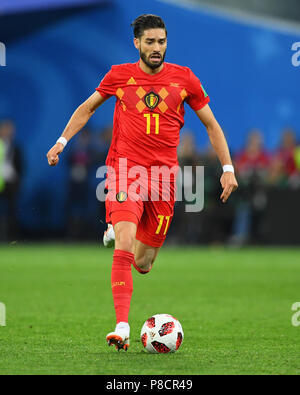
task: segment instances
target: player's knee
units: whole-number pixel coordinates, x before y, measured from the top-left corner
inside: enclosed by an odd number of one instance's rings
[[[140,273],[142,274],[146,274],[150,272],[151,270],[155,259],[146,255],[142,256],[142,257],[135,259],[136,266],[137,265],[141,271]]]
[[[118,249],[134,253],[134,251],[135,235],[127,232],[126,231],[122,231],[115,234],[115,248]]]

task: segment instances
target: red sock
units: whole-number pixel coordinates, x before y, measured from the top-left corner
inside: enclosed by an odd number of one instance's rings
[[[151,269],[147,271],[144,271],[139,268],[136,264],[134,260],[132,264],[137,271],[142,274],[146,274],[150,272]]]
[[[117,323],[122,322],[128,322],[128,318],[130,306],[131,299],[133,290],[133,283],[131,269],[132,262],[134,262],[134,254],[126,251],[120,250],[114,250],[113,260],[111,278],[113,299],[116,313],[116,317]]]

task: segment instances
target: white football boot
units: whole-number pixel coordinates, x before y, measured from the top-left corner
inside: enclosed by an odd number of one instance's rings
[[[109,346],[114,345],[119,352],[122,349],[126,351],[128,350],[130,343],[129,339],[130,335],[130,328],[129,324],[124,322],[120,322],[120,323],[116,325],[115,331],[110,333],[106,336],[106,340]]]
[[[114,247],[115,243],[115,233],[113,227],[113,225],[109,224],[107,229],[104,233],[103,238],[103,243],[105,247],[110,248]]]

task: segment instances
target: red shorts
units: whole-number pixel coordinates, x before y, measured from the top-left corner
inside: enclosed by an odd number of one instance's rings
[[[176,183],[173,179],[171,182],[155,181],[151,182],[150,177],[137,177],[129,178],[127,174],[120,174],[112,175],[108,173],[106,184],[107,193],[106,200],[106,222],[114,225],[121,221],[125,221],[134,222],[137,226],[136,239],[147,245],[154,247],[161,247],[165,241],[168,230],[172,221],[174,210],[176,187]]]

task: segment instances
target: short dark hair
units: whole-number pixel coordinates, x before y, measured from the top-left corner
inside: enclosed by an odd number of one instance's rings
[[[136,38],[140,38],[143,34],[145,30],[157,28],[165,29],[167,36],[167,30],[164,22],[162,18],[156,15],[150,14],[142,14],[133,21],[131,25],[133,29],[135,39]]]

